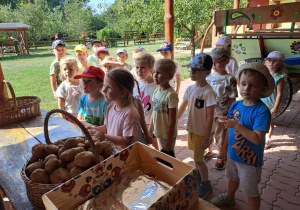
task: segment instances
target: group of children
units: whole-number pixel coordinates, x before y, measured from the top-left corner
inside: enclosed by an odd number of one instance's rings
[[[174,149],[176,142],[178,121],[187,108],[188,122],[187,120],[188,143],[187,147],[193,151],[195,167],[199,169],[201,180],[199,188],[199,197],[204,199],[213,191],[209,180],[208,169],[205,162],[212,154],[211,146],[215,138],[218,149],[217,160],[214,167],[220,170],[224,169],[226,164],[226,176],[229,180],[227,194],[222,194],[211,200],[217,206],[233,203],[235,193],[239,186],[248,197],[248,202],[250,209],[258,209],[260,204],[260,198],[258,190],[263,162],[263,150],[270,147],[271,137],[274,126],[271,114],[276,114],[282,97],[284,77],[286,74],[283,54],[277,51],[271,52],[266,59],[266,65],[258,63],[247,63],[238,68],[236,60],[231,57],[231,37],[223,36],[218,41],[215,48],[211,51],[211,55],[201,53],[193,57],[188,65],[183,65],[189,68],[191,80],[196,82],[185,90],[182,103],[178,109],[181,68],[178,63],[171,60],[173,49],[170,43],[164,42],[157,51],[161,53],[162,59],[156,60],[140,46],[134,51],[132,57],[135,68],[125,63],[128,58],[127,50],[120,48],[117,52],[117,60],[110,56],[108,50],[97,40],[92,42],[93,55],[88,56],[86,47],[82,45],[75,47],[76,57],[85,69],[83,73],[74,58],[64,58],[66,51],[65,44],[57,39],[52,46],[56,58],[50,68],[50,81],[54,96],[58,101],[58,107],[71,113],[81,120],[91,134],[101,130],[107,139],[113,142],[120,150],[137,141],[150,145],[175,158]],[[243,100],[235,101],[238,95],[237,84]]]

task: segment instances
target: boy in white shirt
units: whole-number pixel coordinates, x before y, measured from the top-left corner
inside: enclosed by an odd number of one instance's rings
[[[190,64],[184,65],[190,68],[190,72],[191,80],[195,81],[195,84],[188,87],[185,92],[182,103],[179,109],[178,116],[180,118],[188,105],[188,120],[187,124],[188,138],[188,148],[193,150],[193,155],[195,166],[199,170],[201,177],[201,183],[198,189],[198,196],[203,199],[204,199],[212,192],[212,188],[209,180],[208,179],[208,170],[207,166],[204,161],[204,153],[205,149],[209,146],[209,140],[211,132],[213,125],[214,111],[214,107],[216,103],[214,91],[213,90],[206,80],[206,77],[210,74],[213,62],[211,56],[201,53],[192,58]]]

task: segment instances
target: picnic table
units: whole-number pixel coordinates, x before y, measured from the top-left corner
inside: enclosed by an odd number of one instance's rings
[[[46,144],[44,136],[44,119],[47,113],[46,110],[41,109],[41,115],[30,120],[6,126],[0,128],[0,157],[1,161],[0,172],[0,184],[8,197],[12,205],[17,209],[23,210],[38,209],[28,199],[25,186],[20,174],[22,168],[24,164],[31,156],[31,149],[35,144],[40,143]],[[56,115],[51,115],[48,126],[50,140],[53,142],[57,140],[75,136],[83,136],[80,128],[65,120]]]

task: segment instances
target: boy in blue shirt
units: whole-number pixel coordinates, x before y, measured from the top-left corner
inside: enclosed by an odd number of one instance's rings
[[[98,67],[90,66],[80,75],[75,76],[74,79],[78,79],[82,78],[84,85],[84,92],[87,94],[80,97],[79,105],[78,110],[78,114],[77,118],[82,121],[85,126],[95,125],[100,126],[98,125],[103,125],[106,113],[107,107],[110,103],[105,101],[104,97],[101,91],[103,87],[103,83],[105,74],[102,69]]]
[[[258,188],[258,185],[261,179],[261,175],[263,162],[263,156],[265,141],[265,135],[268,131],[270,126],[271,115],[269,110],[260,99],[268,96],[274,91],[274,81],[266,66],[260,63],[246,63],[240,67],[238,72],[240,93],[244,100],[234,102],[231,107],[226,118],[226,117],[220,119],[228,129],[226,138],[222,149],[222,155],[225,159],[228,149],[228,155],[226,167],[226,176],[229,180],[227,193],[222,194],[212,199],[212,203],[216,206],[220,206],[233,203],[236,190],[240,187],[244,194],[248,195],[248,204],[250,210],[259,209],[260,205],[260,196]]]

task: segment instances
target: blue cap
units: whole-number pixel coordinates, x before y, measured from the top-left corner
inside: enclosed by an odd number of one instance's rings
[[[193,57],[192,58],[189,64],[183,65],[183,67],[197,68],[201,68],[202,66],[205,70],[210,71],[213,65],[213,62],[211,56],[203,53],[199,53],[201,54],[198,54]]]
[[[172,52],[173,48],[170,42],[164,42],[161,46],[160,44],[160,48],[156,51],[158,52],[162,50],[171,50]]]
[[[65,46],[65,43],[61,40],[55,40],[52,44],[52,49],[55,49],[58,45],[62,45]]]

